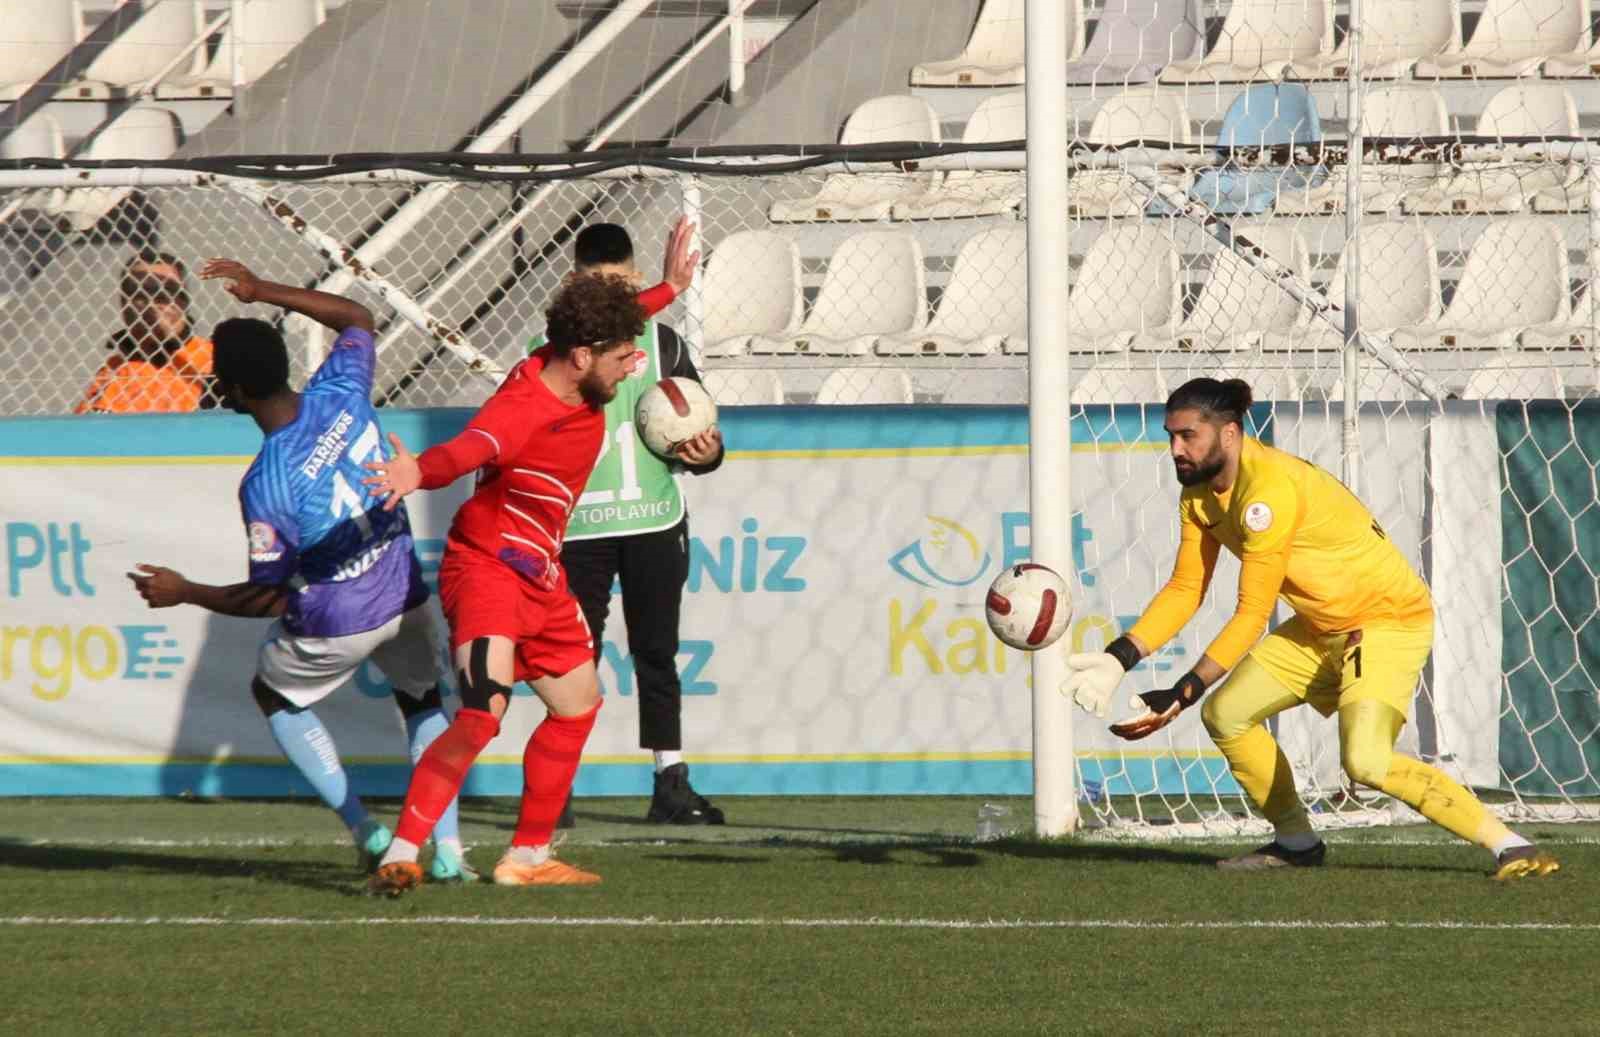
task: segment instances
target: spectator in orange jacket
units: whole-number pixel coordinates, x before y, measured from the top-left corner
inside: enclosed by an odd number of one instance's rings
[[[95,375],[74,413],[121,413],[188,412],[215,405],[209,394],[213,345],[206,339],[193,335],[188,312],[189,299],[185,286],[186,271],[181,261],[171,254],[144,249],[126,264],[120,286],[121,313],[124,326],[106,345],[113,354]]]

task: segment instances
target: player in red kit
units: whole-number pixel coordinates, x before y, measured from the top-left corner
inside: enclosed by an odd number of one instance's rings
[[[644,330],[644,310],[628,283],[619,278],[581,277],[568,280],[547,310],[546,345],[515,367],[459,436],[414,456],[392,435],[396,457],[368,465],[375,474],[368,480],[392,507],[412,491],[444,487],[469,471],[480,471],[476,490],[454,517],[440,571],[440,590],[461,690],[462,708],[416,763],[395,836],[368,888],[394,897],[422,882],[416,851],[460,788],[473,761],[498,733],[514,681],[529,681],[549,712],[526,744],[521,809],[510,847],[493,872],[501,886],[594,884],[600,877],[552,858],[549,843],[601,703],[592,637],[558,559],[567,521],[599,455],[604,432],[604,407],[635,361],[634,338]]]

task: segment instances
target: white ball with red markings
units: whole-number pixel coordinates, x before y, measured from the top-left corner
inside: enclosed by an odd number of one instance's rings
[[[634,421],[638,436],[652,452],[664,458],[672,459],[674,450],[682,443],[712,428],[717,423],[717,405],[699,382],[686,377],[670,377],[659,381],[641,395],[635,406]]]
[[[1072,609],[1067,587],[1061,576],[1046,566],[1033,563],[1021,563],[1003,570],[990,585],[986,600],[986,617],[991,630],[1005,644],[1024,651],[1035,651],[1047,647],[1061,637],[1071,619]]]

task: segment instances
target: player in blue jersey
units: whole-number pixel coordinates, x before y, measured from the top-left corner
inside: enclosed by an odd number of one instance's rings
[[[330,355],[299,393],[290,388],[287,347],[277,329],[262,320],[235,318],[220,323],[213,334],[216,393],[230,408],[253,417],[266,439],[240,485],[239,496],[248,536],[249,576],[245,582],[222,586],[195,583],[171,569],[143,564],[130,577],[151,608],[190,603],[227,616],[277,617],[259,651],[252,691],[281,750],[346,824],[367,865],[377,861],[393,837],[388,829],[370,817],[348,783],[332,739],[310,707],[348,680],[368,657],[387,675],[404,721],[413,761],[449,724],[441,706],[439,653],[424,605],[428,599],[404,506],[388,511],[365,485],[365,462],[382,457],[385,440],[370,401],[376,359],[372,314],[363,305],[338,296],[262,281],[236,260],[214,259],[200,273],[201,280],[226,279],[228,291],[243,303],[263,303],[302,313],[339,333]],[[435,854],[429,874],[440,881],[478,877],[464,862],[453,801],[434,832]]]

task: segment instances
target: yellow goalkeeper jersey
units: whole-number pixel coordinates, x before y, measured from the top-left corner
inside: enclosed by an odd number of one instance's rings
[[[1199,608],[1213,575],[1220,545],[1241,560],[1237,611],[1204,653],[1225,669],[1232,669],[1264,633],[1279,595],[1320,633],[1341,633],[1372,625],[1406,626],[1432,624],[1430,592],[1366,507],[1334,476],[1310,463],[1250,438],[1245,438],[1236,483],[1219,495],[1206,484],[1185,488],[1179,502],[1181,541],[1172,577],[1129,632],[1152,652],[1176,634]]]

